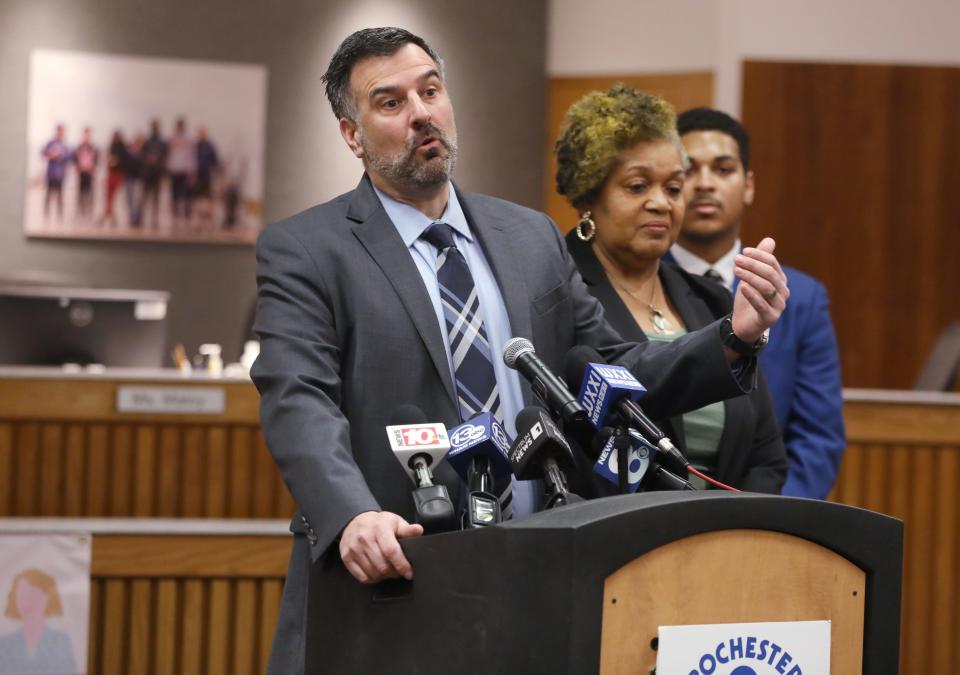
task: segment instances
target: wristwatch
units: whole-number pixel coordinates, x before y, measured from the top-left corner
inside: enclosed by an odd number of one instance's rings
[[[734,332],[732,326],[732,314],[728,314],[722,321],[720,325],[720,334],[723,345],[729,348],[736,353],[744,357],[754,357],[758,355],[767,344],[769,337],[769,328],[765,330],[757,341],[751,344],[740,339]]]

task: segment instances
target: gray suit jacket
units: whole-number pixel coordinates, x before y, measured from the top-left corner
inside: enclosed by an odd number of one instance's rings
[[[415,263],[366,178],[353,191],[266,228],[257,245],[258,302],[255,329],[261,339],[261,353],[251,372],[261,396],[261,419],[266,442],[301,512],[294,522],[295,542],[269,672],[302,672],[308,567],[328,549],[351,518],[367,510],[388,510],[411,520],[411,482],[390,451],[384,429],[397,406],[410,402],[423,410],[428,419],[454,426],[459,420],[441,329]],[[606,323],[600,303],[588,292],[555,225],[543,214],[491,197],[456,190],[471,227],[484,250],[503,295],[513,334],[530,339],[543,362],[560,373],[566,351],[578,343],[593,346],[607,359],[629,367],[650,391],[644,406],[654,417],[664,417],[743,393],[755,381],[755,363],[749,363],[736,379],[724,357],[717,323],[669,344],[628,344]],[[456,504],[461,485],[453,469],[441,463],[433,475],[448,488]],[[530,389],[524,386],[525,403],[531,403]]]

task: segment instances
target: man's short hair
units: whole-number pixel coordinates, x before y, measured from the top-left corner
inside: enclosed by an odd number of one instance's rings
[[[442,59],[422,38],[404,29],[395,27],[379,27],[359,30],[347,37],[338,48],[331,60],[327,70],[321,79],[326,84],[326,93],[334,113],[338,120],[342,118],[354,119],[356,115],[356,107],[353,94],[350,90],[350,78],[353,68],[357,62],[368,57],[393,55],[407,44],[413,44],[424,50],[435,63],[442,78],[443,70]]]
[[[696,131],[717,131],[731,136],[737,142],[741,162],[745,171],[749,171],[750,161],[750,144],[749,135],[744,126],[736,119],[722,111],[705,107],[701,107],[685,111],[678,116],[677,127],[680,136]]]

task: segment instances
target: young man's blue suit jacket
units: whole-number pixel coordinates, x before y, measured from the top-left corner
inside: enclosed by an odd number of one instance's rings
[[[833,486],[846,443],[844,424],[839,356],[826,290],[816,279],[794,268],[783,266],[788,279],[790,295],[786,310],[771,330],[769,343],[759,358],[766,378],[790,463],[788,476],[782,490],[783,495],[824,499]],[[669,252],[665,258],[673,260]]]

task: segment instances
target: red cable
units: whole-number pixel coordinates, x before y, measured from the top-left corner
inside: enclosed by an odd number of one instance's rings
[[[734,492],[741,492],[741,490],[727,485],[699,471],[692,466],[688,464],[686,469],[700,478],[716,487]]]

